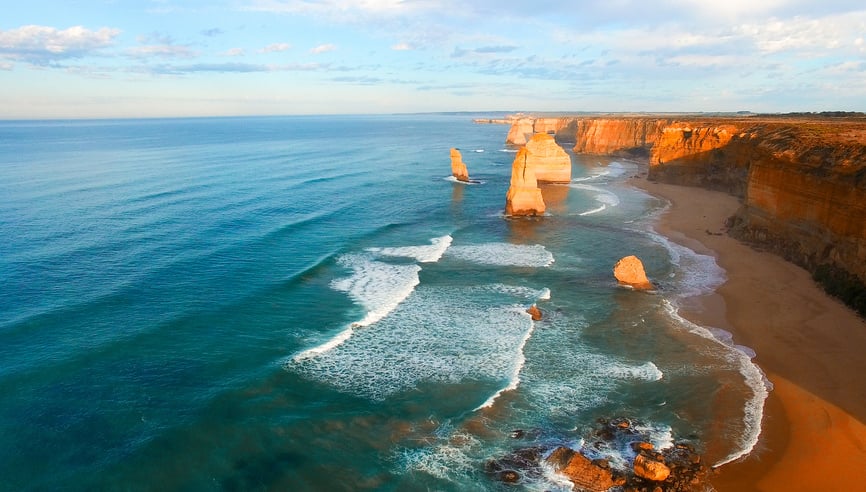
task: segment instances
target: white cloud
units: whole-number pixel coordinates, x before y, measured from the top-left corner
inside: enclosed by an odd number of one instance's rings
[[[336,50],[336,45],[328,43],[330,44],[324,44],[314,47],[309,51],[314,54],[319,54],[329,52]]]
[[[291,49],[291,45],[287,43],[275,43],[268,45],[258,51],[260,53],[282,52]]]
[[[235,47],[237,48],[232,48],[225,51],[225,52],[221,53],[221,56],[231,57],[235,57],[242,56],[245,54],[245,50],[243,48],[239,48]]]
[[[82,26],[75,26],[62,30],[53,27],[34,25],[27,25],[18,28],[0,32],[0,58],[11,60],[20,60],[35,64],[44,64],[63,59],[83,57],[94,53],[102,49],[113,45],[115,38],[121,33],[119,29],[103,27],[96,31],[90,30]]]
[[[442,3],[428,0],[421,0],[409,2],[402,0],[324,0],[318,1],[296,0],[250,0],[244,8],[248,10],[281,13],[312,14],[333,16],[341,13],[360,12],[366,12],[385,15],[402,15],[413,11],[430,9]]]
[[[148,45],[131,48],[126,51],[126,55],[136,58],[147,58],[151,57],[166,58],[193,58],[198,54],[187,46],[168,44],[161,44],[159,45]]]
[[[415,49],[414,46],[409,43],[404,42],[400,42],[391,46],[391,49],[397,51],[410,51]]]
[[[735,28],[734,33],[750,39],[762,53],[792,52],[807,56],[821,55],[832,51],[853,53],[861,51],[856,39],[866,30],[866,11],[814,18],[796,17],[789,19],[775,19],[765,22],[741,25]]]

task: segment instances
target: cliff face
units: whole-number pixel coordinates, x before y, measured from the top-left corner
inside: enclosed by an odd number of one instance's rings
[[[635,117],[609,118],[576,117],[555,123],[557,136],[574,128],[575,153],[649,155],[649,179],[676,184],[695,186],[728,192],[743,199],[743,205],[731,221],[730,235],[777,253],[809,270],[828,291],[840,297],[866,316],[866,119],[857,117],[837,118],[807,117],[699,117],[678,119]]]
[[[602,117],[575,117],[537,118],[525,117],[513,121],[505,143],[523,146],[533,134],[544,133],[555,135],[556,140],[574,142],[574,153],[605,155],[645,155],[656,141],[661,131],[672,120],[665,118],[639,117],[608,118]]]
[[[659,137],[661,131],[670,121],[666,119],[646,118],[623,118],[617,119],[595,118],[586,118],[578,121],[575,141],[574,152],[579,153],[603,155],[629,154],[634,155],[646,155],[647,150],[654,145]]]
[[[525,145],[535,133],[545,133],[555,135],[557,139],[564,139],[572,142],[577,128],[577,119],[572,117],[548,118],[537,118],[528,117],[515,119],[511,122],[511,126],[506,139],[506,144],[521,145]]]
[[[467,168],[465,164],[462,160],[462,156],[458,149],[452,148],[450,150],[450,154],[452,174],[458,181],[469,182],[469,177]]]
[[[537,181],[566,183],[571,181],[572,164],[570,156],[555,142],[554,137],[546,133],[535,133],[525,145],[527,153],[527,165],[533,168]]]
[[[533,168],[527,164],[528,152],[525,147],[519,150],[513,163],[511,181],[506,197],[506,207],[505,214],[511,216],[529,216],[542,215],[546,208],[541,191],[538,187],[537,182]]]
[[[709,121],[698,122],[674,122],[662,128],[655,144],[650,150],[650,178],[655,180],[728,192],[739,197],[744,197],[747,181],[748,167],[753,158],[754,151],[751,133],[741,133],[739,128],[735,125]]]
[[[650,164],[650,179],[727,191],[743,198],[743,205],[731,221],[731,235],[778,254],[810,271],[829,292],[838,296],[866,316],[866,121],[785,121],[703,122],[703,126],[682,124],[667,128],[652,153]]]

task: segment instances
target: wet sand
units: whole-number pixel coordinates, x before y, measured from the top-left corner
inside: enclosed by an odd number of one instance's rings
[[[657,231],[675,241],[701,253],[714,255],[727,276],[727,281],[713,294],[689,299],[679,313],[697,324],[722,328],[732,333],[736,344],[751,347],[757,354],[755,360],[774,386],[765,405],[761,437],[757,446],[749,456],[720,468],[711,480],[717,491],[781,491],[866,490],[866,322],[840,302],[824,293],[806,271],[772,254],[758,251],[722,233],[725,220],[739,208],[739,200],[727,194],[689,187],[655,183],[635,177],[631,184],[672,202],[671,208],[660,218]]]

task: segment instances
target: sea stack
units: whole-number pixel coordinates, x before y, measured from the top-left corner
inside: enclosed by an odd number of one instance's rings
[[[527,142],[527,135],[532,135],[534,132],[534,118],[520,118],[513,121],[506,139],[506,143],[516,145],[525,145]]]
[[[615,277],[621,285],[625,285],[633,288],[637,290],[650,290],[654,288],[653,284],[647,279],[643,265],[640,259],[632,255],[621,259],[615,264],[613,273]]]
[[[451,147],[450,152],[452,175],[458,180],[464,182],[469,182],[468,170],[465,164],[462,160],[462,156],[459,150]]]
[[[528,152],[524,146],[518,152],[513,163],[511,182],[506,198],[506,216],[531,216],[542,215],[546,209],[541,191],[538,187],[536,177],[531,166],[527,164]]]
[[[572,165],[571,159],[564,149],[557,144],[553,136],[547,133],[535,133],[525,145],[529,155],[528,160],[535,173],[536,179],[542,182],[567,183],[571,181]]]

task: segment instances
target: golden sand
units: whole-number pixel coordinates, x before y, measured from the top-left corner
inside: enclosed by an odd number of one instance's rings
[[[671,239],[704,254],[712,254],[726,272],[727,280],[714,294],[690,299],[680,311],[681,315],[699,324],[723,328],[733,334],[735,343],[750,347],[758,353],[755,360],[775,387],[766,402],[760,442],[749,456],[719,469],[711,481],[718,491],[823,491],[866,490],[866,322],[841,303],[823,292],[806,271],[772,254],[758,251],[724,234],[714,234],[723,231],[725,221],[740,205],[738,199],[727,194],[689,187],[654,183],[641,179],[632,179],[633,185],[671,202],[671,206],[660,220],[657,230]]]

